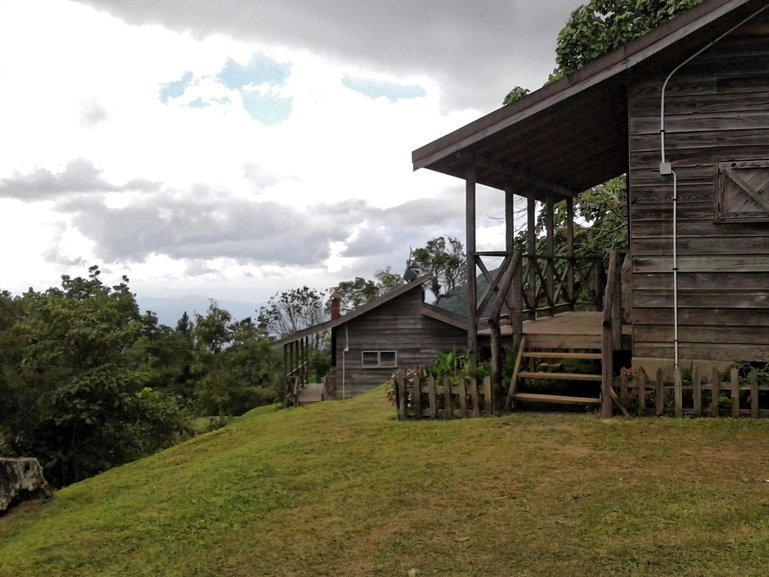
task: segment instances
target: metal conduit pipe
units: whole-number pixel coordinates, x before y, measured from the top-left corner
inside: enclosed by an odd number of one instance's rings
[[[660,175],[671,175],[673,179],[672,210],[672,244],[673,299],[674,333],[674,370],[677,371],[679,367],[678,347],[679,343],[678,334],[678,288],[677,277],[678,273],[677,258],[677,176],[672,167],[672,163],[666,160],[665,139],[665,97],[667,87],[671,79],[679,70],[733,32],[769,8],[769,3],[755,11],[712,41],[697,51],[673,69],[666,78],[662,86],[660,110],[660,131],[661,161],[659,167]]]

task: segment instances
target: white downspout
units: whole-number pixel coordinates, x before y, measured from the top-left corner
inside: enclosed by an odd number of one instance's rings
[[[674,336],[674,370],[677,371],[679,367],[678,348],[678,289],[677,276],[678,272],[677,259],[677,174],[673,171],[671,162],[666,161],[665,138],[665,97],[668,84],[671,79],[680,69],[737,29],[769,8],[769,3],[750,15],[693,54],[673,69],[666,78],[662,87],[660,109],[660,129],[661,161],[659,167],[660,175],[672,175],[673,179],[672,212],[673,221],[672,226],[673,243],[672,252],[673,294]]]

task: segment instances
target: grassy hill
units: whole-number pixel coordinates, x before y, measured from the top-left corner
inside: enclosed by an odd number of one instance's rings
[[[0,518],[0,576],[48,576],[332,576],[337,577],[429,575],[452,576],[765,575],[769,547],[769,425],[768,421],[643,419],[603,422],[591,415],[523,413],[501,418],[440,422],[397,422],[381,390],[347,402],[326,403],[302,409],[253,415],[167,451],[62,490],[49,503],[29,505]]]

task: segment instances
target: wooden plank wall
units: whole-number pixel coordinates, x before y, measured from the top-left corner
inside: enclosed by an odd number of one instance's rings
[[[336,329],[336,362],[333,387],[328,387],[336,398],[342,399],[342,356],[346,341],[345,328],[349,339],[349,351],[345,355],[345,397],[349,398],[366,392],[383,383],[399,370],[419,367],[436,361],[438,351],[464,350],[467,344],[467,335],[466,331],[427,317],[421,313],[423,299],[421,290],[413,290]],[[362,368],[362,353],[364,351],[397,351],[398,368]]]
[[[769,361],[769,223],[714,223],[718,161],[769,159],[769,37],[738,35],[723,40],[681,69],[669,83],[666,99],[666,154],[678,176],[679,355],[681,359],[744,360]],[[679,63],[671,63],[670,69],[636,81],[629,90],[631,219],[632,223],[634,357],[673,357],[672,237],[672,177],[660,175],[660,93],[663,79]],[[769,18],[765,17],[753,30],[769,25]]]

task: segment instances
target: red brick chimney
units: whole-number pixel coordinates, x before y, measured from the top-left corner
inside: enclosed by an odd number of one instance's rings
[[[331,319],[338,319],[341,315],[340,307],[342,296],[337,291],[331,295],[331,304],[330,309],[331,315]]]

